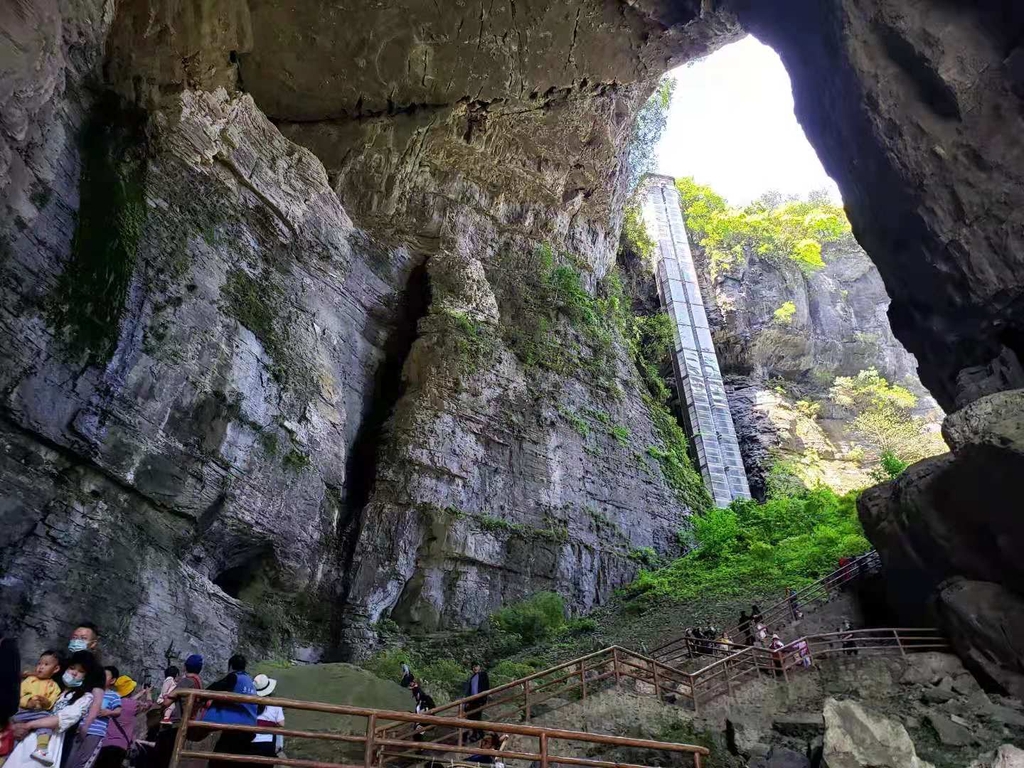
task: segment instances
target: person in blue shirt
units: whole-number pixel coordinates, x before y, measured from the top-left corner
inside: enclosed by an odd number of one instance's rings
[[[84,735],[80,730],[75,740],[65,768],[92,768],[98,755],[109,726],[110,718],[121,714],[121,698],[114,688],[114,683],[120,675],[119,669],[112,666],[104,667],[106,683],[97,717],[87,725]],[[81,726],[86,727],[84,720]]]
[[[220,724],[256,725],[258,704],[254,702],[250,703],[220,702],[214,701],[203,717],[203,723]],[[237,654],[230,658],[228,665],[229,673],[223,678],[210,685],[207,690],[216,691],[226,691],[255,697],[257,693],[252,677],[246,672],[247,661],[244,656]],[[226,731],[221,734],[214,752],[241,755],[252,754],[253,733]],[[241,763],[225,761],[209,761],[209,768],[240,768]]]

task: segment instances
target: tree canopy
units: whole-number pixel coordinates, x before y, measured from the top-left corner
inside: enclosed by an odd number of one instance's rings
[[[695,243],[702,247],[710,258],[712,272],[716,274],[738,266],[749,253],[771,259],[789,259],[806,271],[823,268],[822,246],[851,236],[850,225],[841,206],[833,204],[824,193],[812,192],[806,200],[792,198],[784,199],[779,192],[768,192],[744,208],[733,207],[709,186],[699,184],[691,177],[683,177],[676,182],[687,227]]]

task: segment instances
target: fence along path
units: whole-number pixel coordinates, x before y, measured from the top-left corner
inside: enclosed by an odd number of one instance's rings
[[[491,755],[507,761],[537,762],[541,768],[556,764],[600,768],[647,768],[642,766],[555,754],[550,748],[552,742],[650,749],[689,755],[695,768],[700,768],[708,750],[704,747],[561,730],[495,720],[500,716],[530,720],[538,706],[555,697],[578,697],[584,700],[604,685],[620,685],[625,679],[638,682],[637,690],[670,701],[689,702],[696,714],[708,702],[724,694],[731,695],[742,682],[767,674],[787,682],[811,660],[840,655],[906,654],[910,652],[948,650],[948,644],[936,630],[885,628],[805,636],[775,651],[757,647],[743,647],[691,674],[616,645],[490,690],[419,714],[191,689],[175,692],[184,699],[182,721],[170,765],[177,768],[179,761],[192,759],[317,768],[383,768],[390,764],[407,765],[412,763],[463,764],[458,758],[465,755]],[[333,762],[212,752],[187,747],[186,732],[204,724],[193,719],[197,700],[246,702],[367,719],[363,735],[282,728],[273,732],[284,737],[332,741],[356,747],[362,762]],[[467,744],[467,735],[474,731],[537,738],[536,751],[489,750]],[[217,724],[212,730],[260,733],[266,727]],[[486,710],[489,721],[470,718]]]
[[[798,591],[794,595],[784,598],[763,611],[763,624],[767,627],[777,627],[794,619],[793,610],[794,603],[802,611],[827,602],[840,592],[843,587],[852,581],[880,570],[881,564],[877,551],[871,550]],[[672,664],[683,658],[691,658],[695,654],[700,654],[724,657],[734,652],[717,641],[686,636],[679,636],[650,651],[650,656],[664,663]],[[731,638],[743,637],[739,624],[726,630]]]
[[[182,760],[211,760],[271,766],[293,766],[297,768],[370,768],[382,766],[398,757],[405,762],[433,762],[432,757],[446,757],[438,765],[462,765],[453,755],[487,755],[507,761],[535,762],[542,768],[556,765],[583,766],[593,768],[647,768],[639,765],[555,754],[551,750],[552,742],[609,747],[622,747],[655,750],[665,754],[659,760],[667,760],[673,753],[690,759],[694,768],[702,768],[702,758],[709,754],[707,747],[587,733],[519,724],[439,717],[435,715],[373,709],[278,698],[250,696],[199,689],[186,689],[175,692],[174,697],[184,698],[181,725],[177,734],[170,765],[177,768]],[[287,728],[274,728],[272,733],[291,739],[310,739],[338,743],[340,750],[338,763],[278,756],[268,757],[191,748],[187,743],[188,732],[207,725],[193,718],[199,702],[205,700],[279,706],[286,710],[300,710],[331,714],[341,717],[364,717],[366,722],[363,734],[346,734],[327,730],[315,731]],[[479,729],[498,734],[536,739],[536,750],[495,750],[472,746],[400,738],[377,727],[389,721],[428,727],[440,725],[465,731]],[[251,733],[267,732],[267,727],[242,725],[211,724],[203,732],[217,731]],[[480,764],[467,763],[475,768]]]

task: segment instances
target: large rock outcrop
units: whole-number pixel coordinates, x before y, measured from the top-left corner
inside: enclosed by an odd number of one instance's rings
[[[934,0],[895,2],[888,0],[801,0],[785,3],[739,0],[733,5],[746,29],[779,52],[792,80],[797,116],[830,176],[839,184],[856,237],[877,265],[893,302],[889,312],[894,332],[921,363],[921,380],[947,411],[983,394],[1024,385],[1022,333],[1024,326],[1024,172],[1019,141],[1024,121],[1019,105],[1024,93],[1024,6],[993,0],[958,5]]]
[[[865,252],[850,239],[825,246],[823,268],[809,272],[781,253],[759,254],[748,248],[742,257],[713,271],[703,249],[695,242],[693,250],[747,475],[755,498],[764,498],[773,468],[782,465],[809,487],[821,482],[842,492],[872,485],[871,467],[877,464],[879,449],[851,426],[855,415],[837,406],[828,394],[836,378],[875,368],[889,383],[906,388],[919,399],[912,413],[921,420],[923,455],[944,450],[937,431],[943,414],[917,377],[917,361],[893,335],[886,312],[890,303],[881,277]],[[792,310],[780,318],[780,307]]]
[[[850,202],[851,219],[893,293],[895,329],[925,364],[925,379],[945,405],[1019,379],[1021,162],[1016,152],[1021,15],[919,0],[908,9],[880,0],[735,3],[733,9],[695,0],[578,0],[544,6],[513,1],[472,6],[420,0],[365,5],[325,0],[299,7],[276,0],[71,2],[20,0],[0,9],[0,426],[2,434],[0,601],[35,643],[48,642],[86,611],[105,627],[111,655],[141,667],[198,647],[217,661],[240,641],[258,650],[298,643],[337,650],[389,611],[421,626],[478,620],[487,610],[543,584],[559,588],[582,610],[631,574],[633,548],[668,547],[689,509],[647,451],[662,444],[630,363],[615,339],[591,338],[560,317],[551,329],[563,352],[544,369],[522,345],[515,267],[548,243],[591,294],[612,260],[626,184],[622,158],[634,113],[660,73],[741,35],[736,19],[780,49],[793,75],[803,121]]]
[[[860,513],[867,535],[879,550],[886,568],[888,589],[902,615],[920,620],[939,619],[963,657],[994,684],[1018,695],[1024,690],[1024,627],[1020,619],[1024,605],[1024,575],[1018,551],[1024,532],[1020,518],[1011,512],[1019,507],[1019,478],[1024,470],[1024,391],[1017,390],[988,396],[948,416],[942,429],[953,454],[918,462],[896,481],[870,489],[860,499]]]
[[[359,23],[324,7],[302,24],[275,4],[225,2],[184,7],[173,2],[62,5],[40,0],[5,9],[0,202],[0,291],[2,540],[0,605],[25,631],[26,646],[49,644],[85,614],[103,627],[108,654],[135,669],[201,649],[217,665],[238,645],[257,653],[362,654],[373,648],[367,627],[389,613],[412,628],[476,624],[499,606],[542,588],[561,591],[573,611],[587,610],[633,576],[648,549],[671,554],[690,508],[649,448],[665,447],[634,367],[610,327],[580,329],[562,317],[535,329],[547,355],[540,366],[510,347],[522,314],[516,288],[541,252],[571,268],[592,294],[611,258],[626,176],[621,164],[634,110],[673,55],[697,54],[739,32],[727,15],[686,32],[686,11],[666,30],[645,12],[582,2],[556,13],[508,6],[462,18],[431,3],[408,3],[402,14],[372,8]],[[395,62],[416,46],[417,72]],[[343,75],[351,88],[329,89],[321,78]],[[423,23],[433,28],[432,47],[422,48]],[[438,77],[452,70],[466,76],[443,85]],[[386,27],[392,47],[373,40]]]

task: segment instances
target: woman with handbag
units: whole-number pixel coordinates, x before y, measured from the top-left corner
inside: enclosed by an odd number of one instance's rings
[[[122,698],[120,714],[112,718],[94,768],[121,768],[136,739],[137,716],[156,706],[146,699],[149,689],[137,690],[137,683],[125,674],[114,680],[114,689]]]

